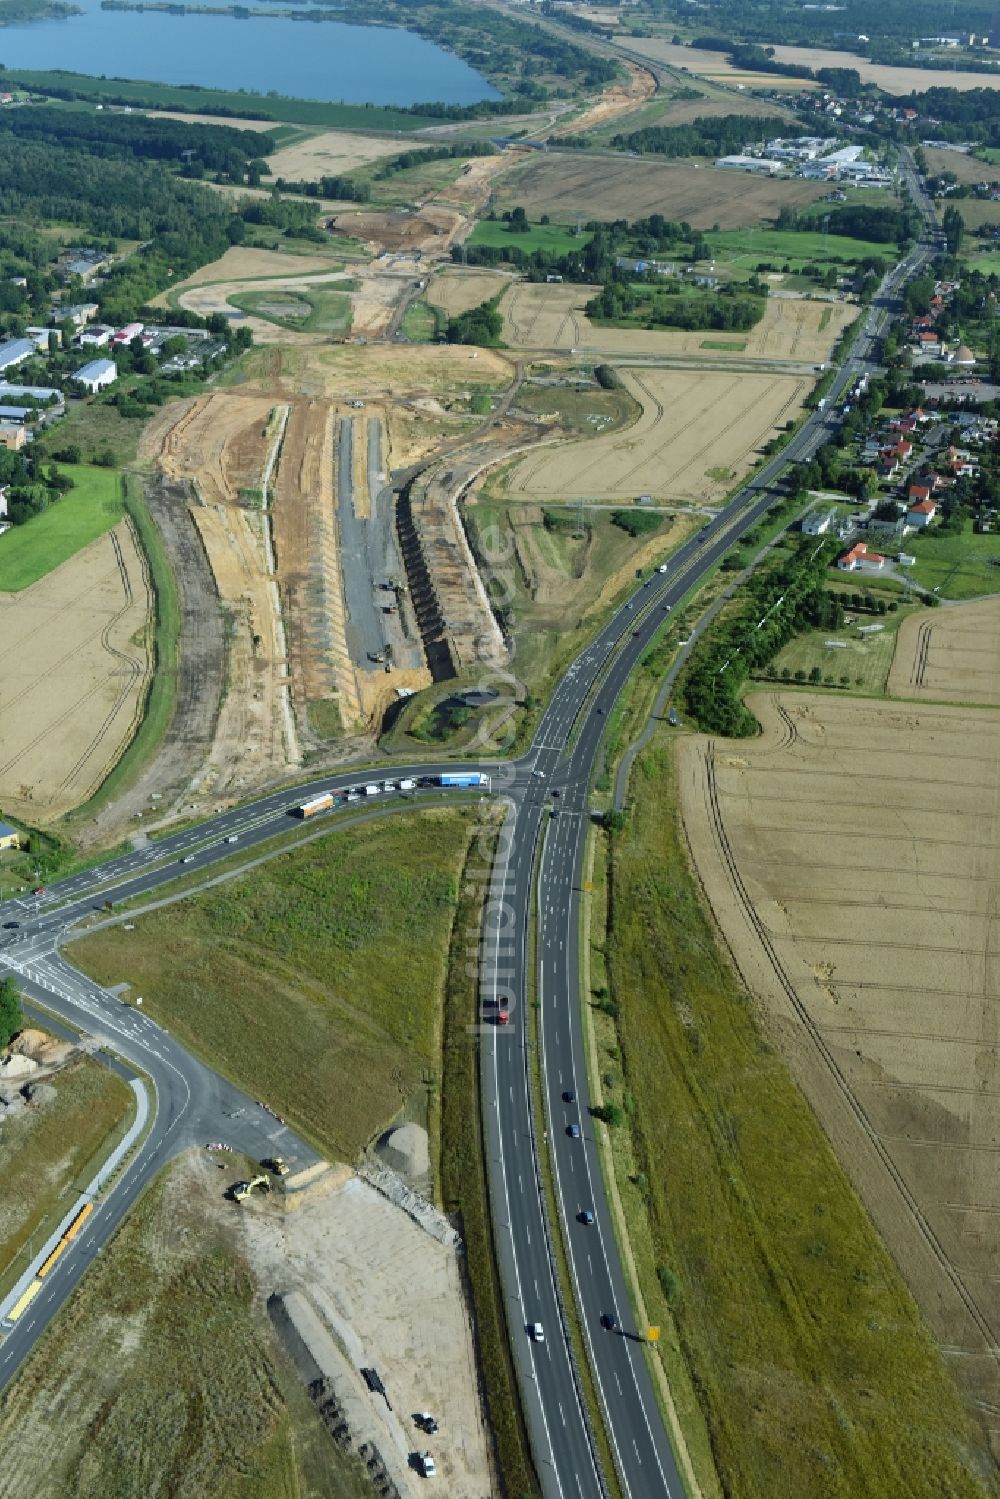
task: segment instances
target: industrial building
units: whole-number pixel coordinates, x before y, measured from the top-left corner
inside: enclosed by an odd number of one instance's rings
[[[0,821],[0,850],[15,849],[20,846],[20,835],[18,830],[5,822]]]
[[[27,441],[27,429],[22,425],[0,424],[0,447],[17,452],[24,447]]]
[[[118,376],[117,366],[113,360],[104,358],[91,361],[76,372],[73,378],[92,394],[114,382]]]
[[[769,175],[776,175],[780,170],[780,163],[777,161],[743,155],[730,155],[716,160],[715,166],[719,168]]]
[[[0,344],[0,371],[13,367],[36,354],[35,344],[32,339],[21,338],[8,340]]]

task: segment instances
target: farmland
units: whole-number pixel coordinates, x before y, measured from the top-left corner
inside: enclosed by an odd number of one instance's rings
[[[608,931],[595,894],[594,983],[608,981],[617,1009],[614,1023],[594,1013],[599,1052],[593,1061],[627,1120],[610,1132],[648,1315],[664,1329],[659,1348],[672,1365],[671,1388],[695,1406],[686,1428],[707,1427],[701,1490],[753,1499],[814,1495],[877,1499],[974,1499],[990,1460],[903,1282],[832,1151],[844,1140],[840,1121],[818,1120],[792,1076],[807,1048],[785,1017],[762,1014],[755,1003],[760,987],[745,988],[722,953],[688,861],[684,832],[701,840],[704,810],[689,769],[706,751],[695,739],[678,746],[687,827],[679,827],[674,755],[662,734],[637,763],[632,782],[633,806],[627,827],[611,839]],[[741,842],[752,872],[763,858],[762,878],[777,880],[790,911],[821,914],[813,873],[832,842],[841,845],[844,774],[830,787],[837,800],[816,837],[816,809],[788,784],[779,800],[748,804],[761,813],[758,845]],[[723,815],[741,824],[748,813],[736,776],[728,767],[731,746],[718,745],[715,754],[727,791]],[[877,884],[857,857],[850,875],[859,890],[890,901],[913,872]],[[750,750],[755,768],[786,760],[773,734]],[[730,923],[727,909],[723,928],[741,958],[749,937],[745,924]],[[861,1071],[852,1049],[864,1042],[845,1031],[837,1051]],[[872,1091],[891,1085],[874,1060],[867,1067]],[[863,849],[870,814],[867,806],[851,848]],[[886,918],[874,901],[866,913],[881,929]],[[786,918],[770,904],[765,917],[772,929]],[[780,830],[794,813],[798,834]],[[694,845],[702,873],[702,842]]]
[[[770,692],[752,694],[747,703],[764,725],[761,739],[734,744],[696,739],[685,742],[680,763],[681,810],[700,879],[747,988],[765,1005],[771,1028],[898,1265],[966,1396],[983,1411],[1000,1396],[1000,1378],[993,1353],[998,1331],[993,1279],[1000,1229],[1000,1172],[993,1144],[997,1127],[998,1063],[991,1036],[999,990],[991,954],[1000,799],[1000,737],[995,709]],[[995,657],[983,652],[978,662],[982,696],[995,691]]]
[[[122,522],[51,571],[17,593],[0,593],[0,700],[3,704],[3,747],[0,756],[0,801],[9,812],[31,823],[49,823],[89,798],[131,741],[142,709],[150,666],[148,634],[152,609],[146,567],[131,526]],[[72,504],[75,492],[22,529],[27,533]],[[15,531],[0,539],[0,557],[7,542],[20,539]],[[113,486],[114,475],[101,476]]]
[[[500,178],[496,185],[497,210],[522,205],[532,221],[547,212],[554,222],[575,225],[578,218],[612,221],[621,218],[631,221],[659,212],[672,221],[686,221],[698,229],[731,228],[773,220],[784,206],[795,209],[818,200],[826,189],[820,182],[765,180],[723,170],[650,160],[561,154],[549,156],[536,155]]]
[[[648,369],[622,371],[623,383],[643,409],[638,421],[626,430],[546,448],[528,455],[511,473],[507,487],[510,496],[533,500],[563,499],[632,500],[645,491],[661,502],[704,505],[718,502],[739,475],[748,469],[761,445],[798,414],[810,384],[805,378]]]
[[[443,270],[435,276],[427,291],[427,301],[451,318],[478,306],[504,291],[510,283],[510,277],[506,274],[480,270],[455,268]]]
[[[814,301],[805,298],[769,297],[762,320],[746,334],[732,340],[700,330],[630,329],[594,326],[584,309],[599,288],[581,285],[518,282],[505,293],[501,302],[504,342],[514,349],[551,349],[625,357],[643,354],[711,356],[730,354],[777,361],[825,362],[841,332],[857,317],[857,308],[847,303]]]
[[[705,236],[718,263],[735,266],[746,273],[756,268],[762,260],[768,260],[779,270],[787,265],[793,273],[806,265],[843,268],[854,266],[860,261],[870,257],[892,260],[897,254],[895,245],[812,231],[786,231],[754,228],[750,229],[710,232]]]
[[[117,927],[73,943],[71,958],[105,984],[128,980],[142,992],[147,1010],[183,1043],[254,1094],[266,1098],[322,1150],[335,1158],[350,1160],[401,1112],[425,1122],[436,1093],[440,1056],[440,1002],[452,915],[467,844],[476,827],[470,813],[455,810],[424,812],[349,829],[289,853],[216,889],[146,916],[133,932]]]
[[[891,696],[1000,706],[1000,682],[994,668],[1000,653],[1000,598],[992,597],[951,609],[921,612],[907,620],[900,629],[888,685]]]
[[[390,139],[338,130],[326,130],[304,137],[269,154],[268,161],[271,176],[289,181],[318,181],[321,177],[342,175],[398,152],[402,149],[401,143]]]
[[[16,593],[35,583],[120,522],[123,512],[118,473],[112,470],[74,465],[62,465],[59,470],[73,480],[74,488],[61,499],[25,524],[13,528],[0,538],[0,591]]]
[[[27,1263],[29,1244],[36,1251],[74,1201],[77,1193],[89,1185],[111,1136],[134,1113],[134,1098],[127,1084],[109,1068],[88,1057],[78,1056],[44,1079],[55,1095],[49,1101],[7,1116],[0,1131],[0,1171],[5,1185],[0,1210],[0,1282],[6,1290]],[[41,1041],[41,1050],[33,1046],[37,1060],[56,1059],[67,1049],[56,1043]],[[37,1031],[30,1036],[41,1039]]]

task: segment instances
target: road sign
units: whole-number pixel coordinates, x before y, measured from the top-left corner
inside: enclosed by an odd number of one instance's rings
[[[647,1335],[647,1340],[650,1342],[657,1342],[660,1338],[660,1332],[661,1330],[659,1326],[650,1326]]]
[[[593,889],[593,883],[588,881],[589,882],[584,882],[583,887],[584,890],[588,891]]]

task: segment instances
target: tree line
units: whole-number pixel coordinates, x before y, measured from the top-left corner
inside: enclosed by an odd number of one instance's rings
[[[689,123],[675,126],[656,126],[613,136],[611,143],[614,148],[645,154],[654,154],[672,158],[695,155],[719,156],[740,151],[747,143],[759,143],[774,137],[789,137],[805,133],[804,128],[778,116],[753,116],[734,114],[718,117],[698,117]]]

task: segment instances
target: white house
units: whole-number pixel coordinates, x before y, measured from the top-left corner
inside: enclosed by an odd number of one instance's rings
[[[107,345],[112,336],[113,330],[109,327],[101,325],[94,325],[79,334],[78,341],[80,346],[103,347]]]
[[[113,360],[104,358],[91,361],[76,372],[73,378],[92,394],[114,382],[118,376],[117,366]]]
[[[937,504],[930,497],[918,501],[910,505],[906,513],[906,520],[909,526],[919,529],[927,528],[936,516]]]
[[[872,573],[882,571],[885,565],[886,558],[879,554],[869,551],[865,543],[858,542],[838,558],[837,567],[841,571]]]
[[[835,519],[836,513],[834,508],[825,511],[815,510],[809,513],[802,522],[801,530],[804,535],[822,536],[828,533]]]

